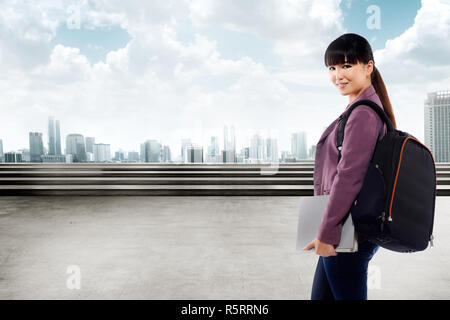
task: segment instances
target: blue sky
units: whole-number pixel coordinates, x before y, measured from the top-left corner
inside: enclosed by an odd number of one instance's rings
[[[413,26],[415,17],[421,5],[420,0],[397,0],[393,1],[379,0],[364,0],[354,1],[345,1],[340,4],[344,15],[344,26],[351,32],[355,32],[370,40],[375,37],[375,41],[371,41],[372,49],[376,50],[384,47],[386,40],[394,38],[402,34],[408,28]],[[381,18],[381,29],[367,29],[366,22],[369,15],[366,11],[369,5],[376,5],[380,8]],[[346,4],[350,2],[350,7]]]
[[[383,48],[386,40],[396,37],[414,24],[414,19],[421,5],[420,0],[398,0],[394,1],[370,0],[344,0],[340,5],[344,18],[344,26],[350,32],[358,33],[370,40],[373,50]],[[201,33],[217,41],[219,51],[225,59],[237,59],[243,56],[249,56],[260,62],[277,66],[279,62],[276,55],[272,51],[271,42],[264,39],[248,33],[230,31],[225,28],[212,26],[205,28],[195,28],[189,19],[183,18],[178,22],[181,26],[178,31],[178,39],[186,43],[193,41],[195,33]],[[75,28],[68,29],[66,22],[59,24],[55,37],[51,41],[52,46],[59,44],[66,46],[79,48],[81,53],[85,55],[92,64],[101,61],[105,61],[106,55],[109,51],[123,48],[131,39],[131,35],[124,29],[118,25],[91,29],[81,25],[79,29]],[[366,11],[369,5],[376,5],[380,8],[381,18],[381,29],[370,29],[366,28],[366,22],[369,15]]]
[[[66,23],[62,23],[57,27],[56,36],[51,41],[52,46],[59,44],[69,47],[80,48],[80,53],[86,56],[92,64],[105,60],[107,53],[112,50],[116,50],[125,46],[131,38],[127,31],[122,28],[118,25],[107,27],[99,27],[92,29],[87,28],[83,26],[79,28],[68,28]]]

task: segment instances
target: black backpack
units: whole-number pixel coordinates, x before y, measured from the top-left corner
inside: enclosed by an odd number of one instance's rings
[[[387,132],[383,138],[377,142],[360,191],[352,205],[350,211],[356,232],[368,240],[386,249],[399,252],[410,252],[421,251],[427,248],[429,242],[433,247],[433,229],[436,193],[436,169],[434,159],[430,150],[413,136],[405,132],[394,129],[392,123],[380,106],[369,100],[360,100],[351,105],[347,111],[339,117],[340,120],[337,135],[338,163],[340,159],[345,125],[352,110],[359,105],[366,105],[376,111],[387,127]]]

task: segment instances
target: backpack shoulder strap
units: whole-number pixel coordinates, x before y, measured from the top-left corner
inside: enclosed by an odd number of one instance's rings
[[[373,109],[378,115],[384,123],[386,123],[388,133],[389,132],[394,130],[392,123],[382,108],[376,103],[370,100],[359,100],[350,106],[348,110],[343,114],[339,118],[339,122],[337,134],[337,139],[336,146],[338,150],[338,164],[341,157],[341,153],[342,145],[344,137],[344,131],[346,123],[353,109],[360,105],[366,105]]]

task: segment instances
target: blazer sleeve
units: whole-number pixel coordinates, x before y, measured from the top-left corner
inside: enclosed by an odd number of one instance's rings
[[[361,105],[352,111],[347,121],[344,131],[344,138],[341,153],[341,158],[337,166],[337,173],[334,178],[330,191],[330,195],[323,218],[317,233],[317,238],[321,241],[326,243],[335,245],[339,244],[343,219],[349,211],[351,206],[361,189],[364,178],[378,138],[378,134],[382,121],[373,109],[365,105]]]

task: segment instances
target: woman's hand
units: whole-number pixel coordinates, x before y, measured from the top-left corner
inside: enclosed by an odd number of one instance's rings
[[[308,250],[314,247],[315,249],[315,253],[318,255],[325,257],[332,256],[336,256],[337,254],[335,250],[333,245],[326,243],[323,242],[316,238],[315,239],[302,249],[303,250]]]

